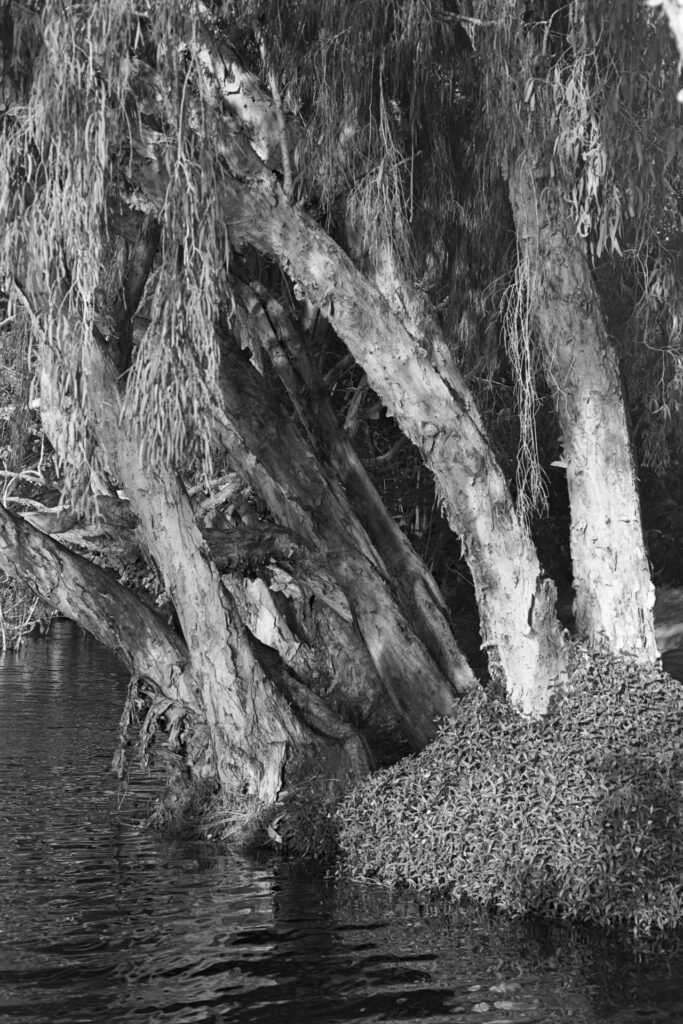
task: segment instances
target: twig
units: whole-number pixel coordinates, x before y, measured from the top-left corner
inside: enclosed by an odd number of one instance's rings
[[[402,435],[388,451],[381,455],[373,458],[367,463],[372,466],[381,466],[391,462],[403,447],[407,439]]]

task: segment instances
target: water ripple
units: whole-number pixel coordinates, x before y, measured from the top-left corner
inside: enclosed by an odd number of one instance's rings
[[[157,781],[141,772],[132,776],[124,802],[108,769],[126,682],[111,656],[66,623],[59,624],[51,638],[31,644],[26,656],[0,658],[0,1023],[5,1024],[191,1024],[205,1022],[229,1024],[357,1024],[362,1021],[443,1024],[510,1024],[678,1022],[683,1018],[683,957],[677,954],[638,964],[614,943],[588,935],[529,924],[506,924],[480,913],[421,903],[374,888],[343,885],[272,858],[260,861],[218,854],[208,845],[166,840],[141,828],[139,822]]]

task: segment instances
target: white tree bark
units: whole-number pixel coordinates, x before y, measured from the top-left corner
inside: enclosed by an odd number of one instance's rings
[[[672,34],[674,38],[682,63],[683,61],[683,0],[647,0],[649,6],[655,7],[660,5],[666,14]],[[683,89],[678,95],[679,101],[683,102]]]
[[[339,482],[322,471],[312,451],[266,389],[262,376],[225,342],[222,346],[221,384],[225,403],[224,415],[216,426],[216,435],[239,468],[263,496],[276,519],[300,534],[321,557],[346,597],[357,628],[364,641],[378,675],[412,745],[419,749],[435,737],[437,718],[452,714],[456,692],[422,643],[417,632],[394,597],[387,573],[373,544],[357,518]]]
[[[555,589],[543,575],[532,543],[514,510],[507,484],[475,412],[474,403],[458,372],[437,369],[421,339],[414,337],[336,243],[302,209],[291,205],[277,182],[227,117],[225,135],[217,140],[225,171],[218,194],[234,247],[248,245],[276,260],[310,302],[320,308],[366,373],[368,380],[406,435],[416,444],[435,477],[439,496],[451,526],[460,535],[473,577],[481,618],[484,644],[490,649],[512,700],[526,713],[543,713],[554,686],[566,678],[566,655],[563,635],[555,616]],[[162,210],[167,180],[155,149],[136,137],[130,165],[134,183],[151,209]],[[156,76],[138,62],[139,103],[151,113],[155,110]],[[382,654],[383,636],[378,634],[376,655]]]
[[[248,318],[238,303],[236,322],[249,325],[249,340],[255,331],[262,346],[269,352],[275,369],[291,395],[306,433],[313,438],[320,438],[328,466],[321,465],[308,444],[279,416],[274,402],[269,402],[273,424],[280,422],[276,443],[284,454],[290,452],[290,462],[310,463],[310,483],[316,482],[319,499],[312,507],[294,473],[288,492],[300,491],[298,518],[302,517],[301,504],[307,509],[314,508],[314,517],[325,521],[326,544],[343,547],[356,547],[380,569],[410,626],[442,673],[457,693],[464,693],[477,683],[453,636],[443,599],[433,578],[389,513],[366,473],[361,462],[339,424],[328,396],[324,382],[301,336],[273,299],[267,303],[268,316],[252,294],[253,302],[247,306]],[[335,475],[342,484],[342,490],[334,482]],[[265,396],[258,405],[269,404]],[[246,300],[242,289],[239,301]]]
[[[636,478],[618,366],[582,246],[558,199],[554,204],[535,178],[527,155],[518,160],[510,173],[509,190],[521,253],[529,262],[531,281],[531,310],[535,331],[543,349],[546,376],[554,391],[564,445],[571,514],[571,549],[576,597],[575,610],[577,631],[594,643],[606,642],[610,649],[653,660],[657,657],[653,620],[654,592],[644,543]]]
[[[435,368],[426,349],[406,329],[379,294],[355,268],[349,258],[302,210],[290,207],[276,182],[261,175],[259,180],[227,179],[222,198],[234,243],[248,244],[277,259],[311,301],[320,307],[366,373],[370,383],[434,473],[439,495],[451,526],[459,534],[473,576],[482,623],[484,644],[491,650],[512,700],[526,713],[543,713],[554,685],[564,678],[566,669],[563,637],[555,616],[555,590],[543,577],[533,544],[515,513],[507,485],[477,417],[472,415],[473,401],[459,374],[446,379]]]

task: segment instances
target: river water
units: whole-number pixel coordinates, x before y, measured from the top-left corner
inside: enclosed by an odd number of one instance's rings
[[[67,622],[56,622],[48,638],[31,640],[23,655],[0,658],[0,1022],[91,1024],[219,1022],[234,1024],[326,1024],[330,1022],[549,1023],[562,1021],[625,1024],[683,1021],[683,953],[652,954],[639,958],[612,938],[532,923],[508,923],[474,910],[459,910],[351,882],[340,883],[272,856],[260,860],[219,853],[209,845],[169,839],[141,828],[142,815],[158,781],[138,771],[124,795],[108,769],[127,680],[111,655]]]

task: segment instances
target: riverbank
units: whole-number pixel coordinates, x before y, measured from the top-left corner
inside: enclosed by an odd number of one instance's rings
[[[464,897],[514,915],[535,914],[607,926],[625,926],[640,935],[678,926],[683,916],[683,831],[681,827],[683,772],[683,689],[659,668],[646,671],[628,660],[590,654],[577,646],[572,689],[543,721],[533,722],[513,714],[505,703],[478,693],[462,701],[455,716],[426,750],[370,777],[348,796],[336,813],[342,864],[353,877],[435,893],[457,900]]]

